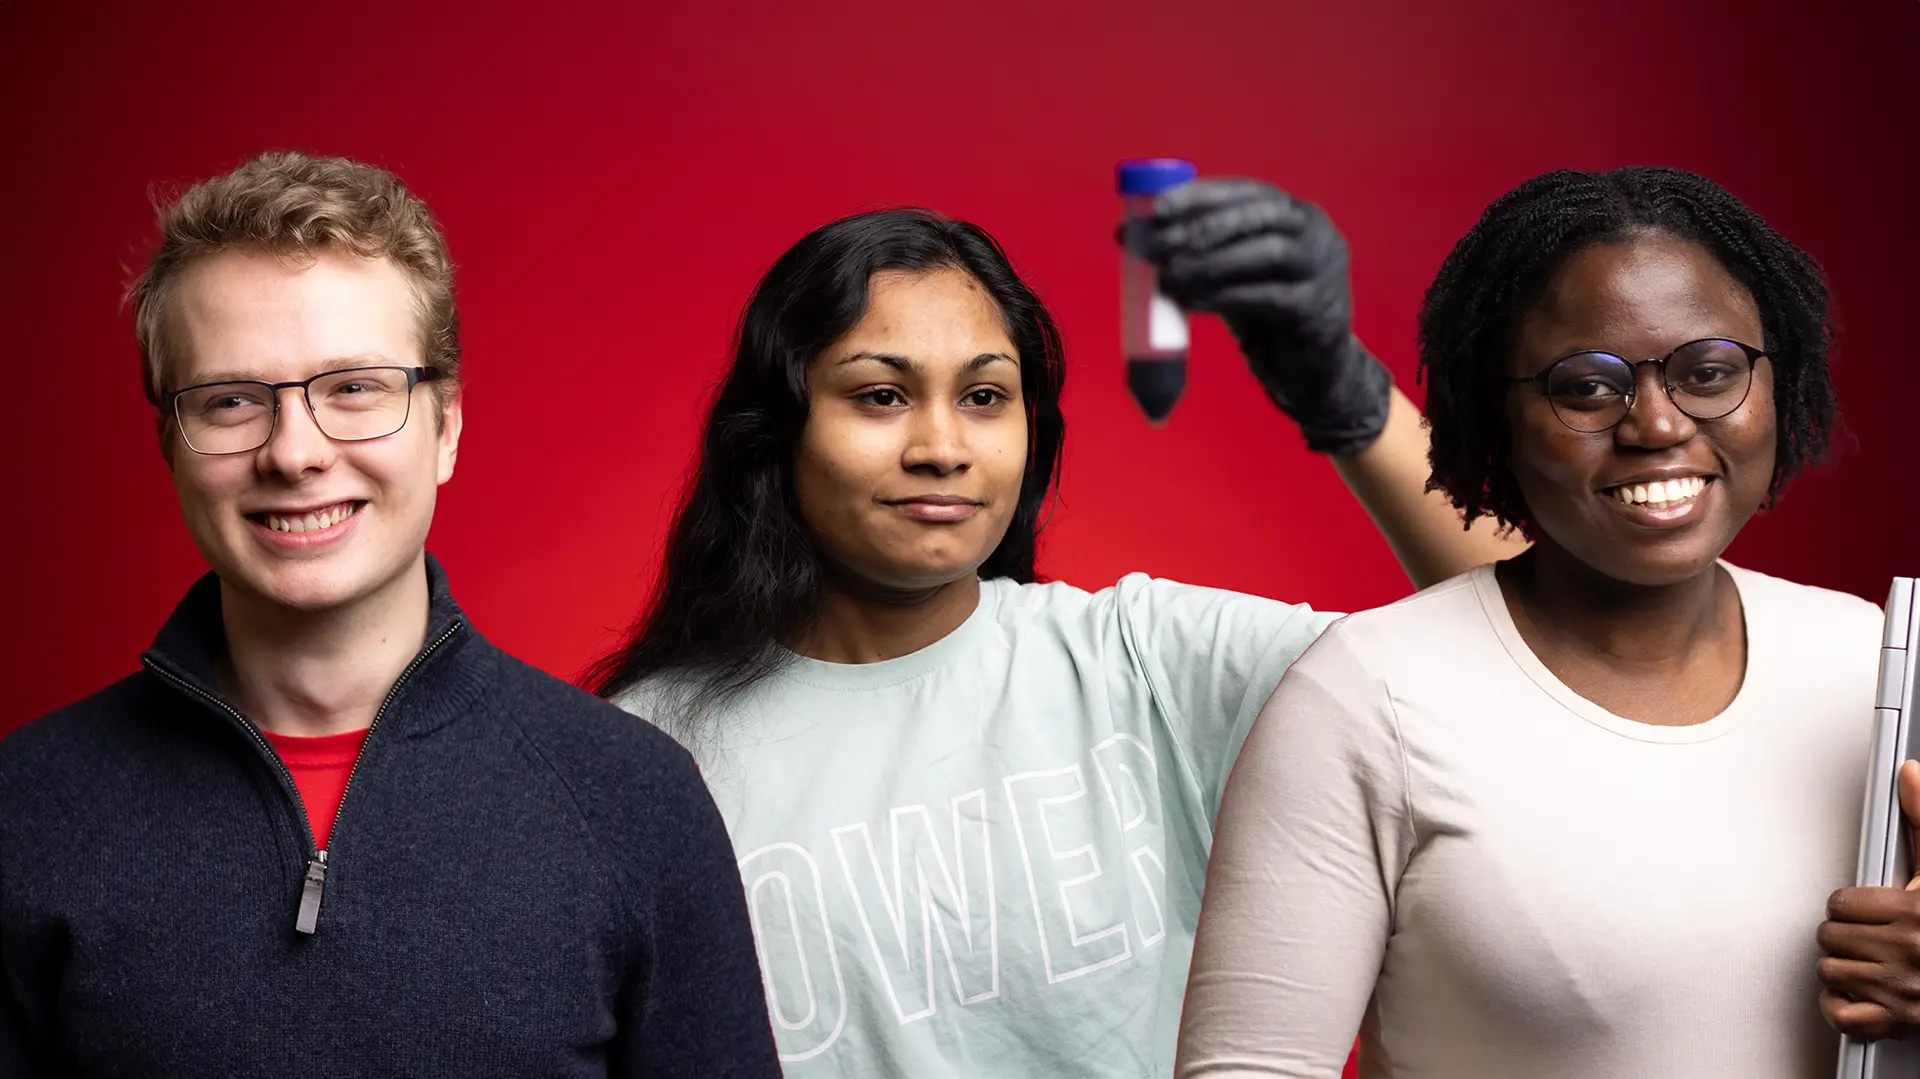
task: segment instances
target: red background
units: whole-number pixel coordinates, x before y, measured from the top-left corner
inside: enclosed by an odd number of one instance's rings
[[[1359,508],[1259,393],[1216,326],[1198,330],[1189,392],[1166,429],[1150,432],[1124,394],[1117,336],[1112,161],[1141,153],[1191,156],[1208,172],[1266,176],[1328,206],[1353,243],[1359,330],[1413,393],[1412,314],[1441,257],[1489,200],[1526,176],[1555,166],[1686,165],[1723,181],[1829,267],[1846,327],[1835,377],[1859,445],[1834,472],[1807,480],[1733,552],[1749,566],[1882,599],[1890,575],[1920,571],[1920,552],[1892,529],[1920,454],[1907,341],[1920,225],[1913,199],[1920,5],[1911,0],[1685,0],[1278,3],[1249,0],[732,3],[556,2],[528,5],[176,3],[107,5],[0,1],[0,349],[9,390],[0,427],[8,468],[0,733],[124,674],[201,564],[176,517],[118,294],[150,243],[149,187],[208,175],[273,146],[345,154],[392,166],[438,210],[460,267],[470,389],[463,456],[432,541],[478,625],[505,648],[569,677],[606,644],[642,598],[735,312],[760,271],[803,231],[841,213],[884,204],[925,203],[989,226],[1060,315],[1070,352],[1065,500],[1042,546],[1045,572],[1093,588],[1134,569],[1346,609],[1391,600],[1407,587]]]

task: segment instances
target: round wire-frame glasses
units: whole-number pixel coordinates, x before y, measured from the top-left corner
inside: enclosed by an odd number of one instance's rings
[[[1630,414],[1637,395],[1639,367],[1654,364],[1668,397],[1679,410],[1695,420],[1716,420],[1737,411],[1750,393],[1754,368],[1765,351],[1729,338],[1710,337],[1685,342],[1661,357],[1637,361],[1599,350],[1586,350],[1561,357],[1535,375],[1505,379],[1510,384],[1536,384],[1565,427],[1585,433],[1602,433],[1613,429]]]

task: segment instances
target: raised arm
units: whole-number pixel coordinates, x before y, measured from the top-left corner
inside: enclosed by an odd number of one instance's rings
[[[1427,587],[1475,567],[1515,556],[1529,545],[1517,534],[1500,534],[1492,518],[1482,518],[1466,529],[1459,512],[1441,493],[1424,489],[1430,473],[1428,434],[1419,410],[1399,389],[1390,387],[1388,413],[1378,437],[1359,451],[1331,456],[1332,464],[1370,516],[1416,588]]]
[[[1274,402],[1299,424],[1310,448],[1330,456],[1337,471],[1364,506],[1416,587],[1426,587],[1478,565],[1519,553],[1527,545],[1520,538],[1496,536],[1490,521],[1469,529],[1443,496],[1428,492],[1428,438],[1417,409],[1393,387],[1391,375],[1352,334],[1347,244],[1323,210],[1257,180],[1196,180],[1160,195],[1150,227],[1126,232],[1125,241],[1160,268],[1162,292],[1186,309],[1219,314],[1236,338],[1252,370]]]

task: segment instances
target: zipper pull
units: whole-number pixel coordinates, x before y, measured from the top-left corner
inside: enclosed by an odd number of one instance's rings
[[[324,891],[327,866],[327,851],[321,850],[315,853],[307,865],[295,927],[297,932],[308,935],[315,935]]]

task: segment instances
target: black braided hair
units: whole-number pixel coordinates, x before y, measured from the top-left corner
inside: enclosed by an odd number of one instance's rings
[[[1826,362],[1833,337],[1827,286],[1817,263],[1726,190],[1704,177],[1680,169],[1642,166],[1600,173],[1560,170],[1530,179],[1493,202],[1447,257],[1424,298],[1417,328],[1421,374],[1427,384],[1426,410],[1431,423],[1431,490],[1442,490],[1470,522],[1483,515],[1532,536],[1532,520],[1508,464],[1510,433],[1506,423],[1504,367],[1519,324],[1565,259],[1585,247],[1653,230],[1703,246],[1754,297],[1773,374],[1779,439],[1766,505],[1774,504],[1786,483],[1803,468],[1824,461],[1838,418]]]

